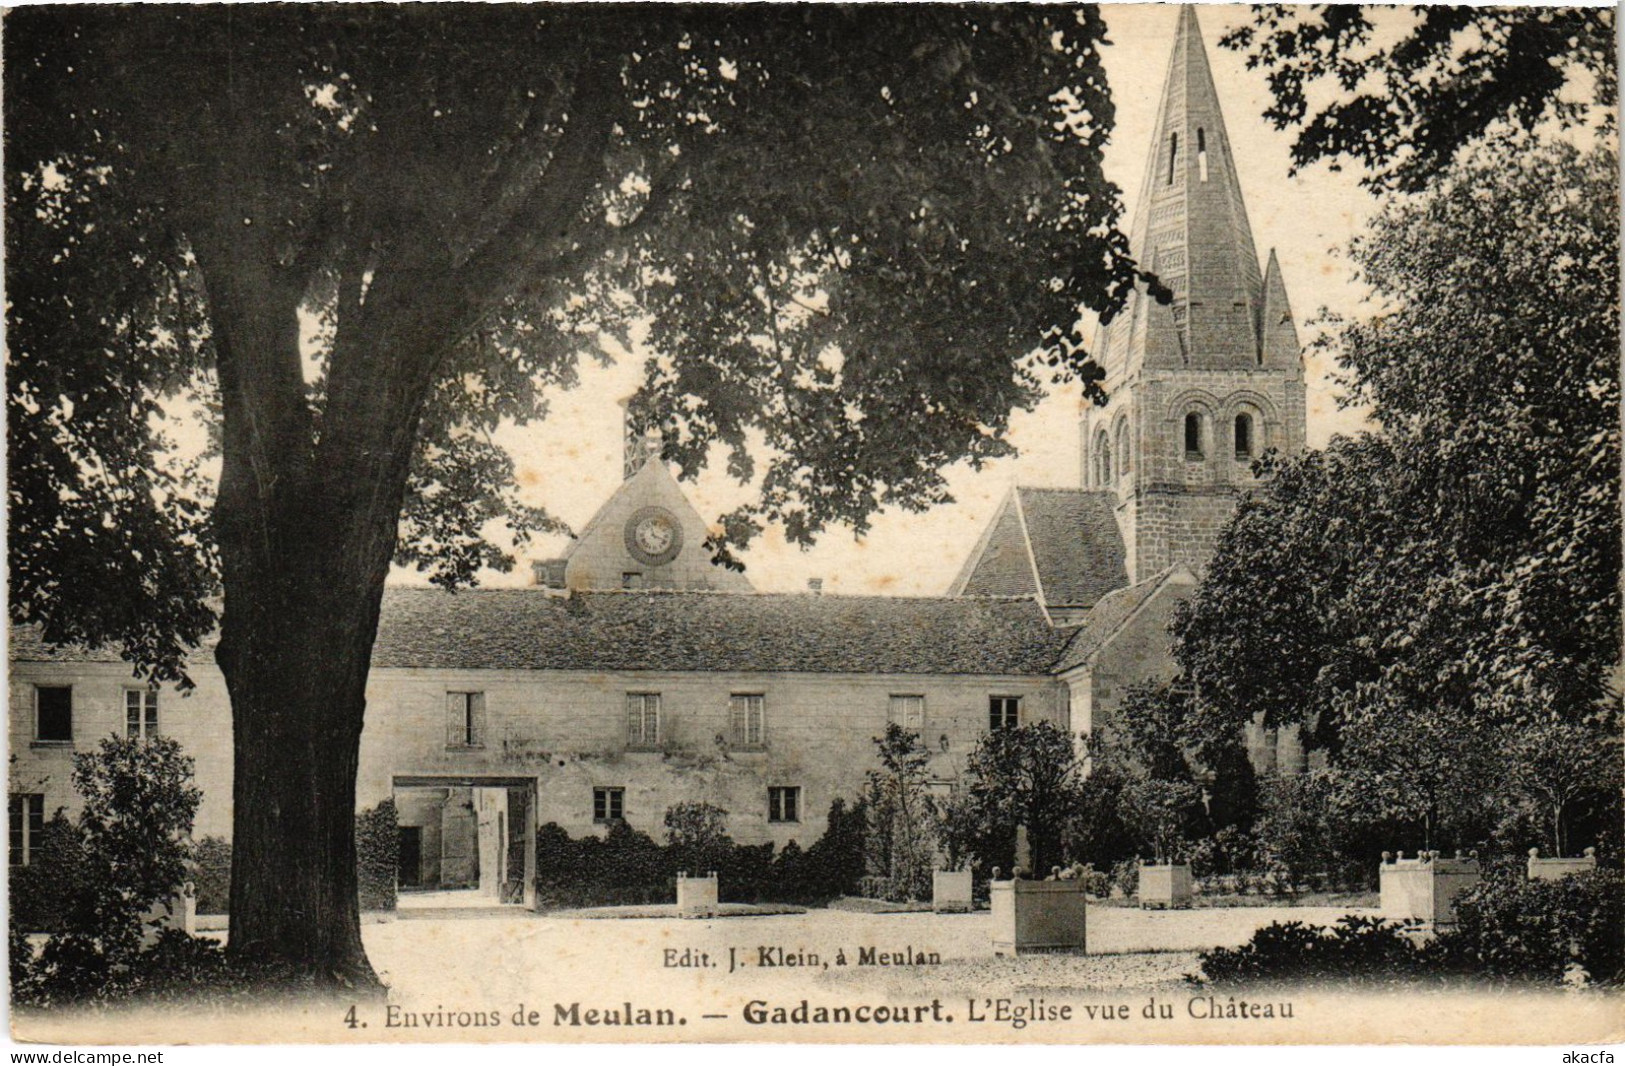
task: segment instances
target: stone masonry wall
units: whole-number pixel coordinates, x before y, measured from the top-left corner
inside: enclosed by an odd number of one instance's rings
[[[625,788],[625,817],[632,826],[662,840],[664,810],[681,800],[707,800],[730,810],[729,831],[740,843],[810,844],[823,833],[828,806],[837,797],[853,802],[875,762],[872,738],[885,731],[890,695],[923,695],[932,776],[951,780],[987,724],[989,696],[1021,696],[1023,720],[1066,721],[1064,685],[1048,677],[534,673],[522,671],[375,670],[370,682],[356,801],[361,810],[390,797],[395,775],[456,778],[514,777],[538,780],[538,822],[556,821],[574,835],[603,830],[592,822],[593,787]],[[11,665],[11,792],[43,792],[47,816],[62,807],[72,817],[80,807],[70,779],[73,752],[92,750],[100,736],[124,732],[124,689],[133,685],[123,664],[18,662]],[[196,782],[204,792],[194,836],[231,836],[232,758],[229,702],[219,670],[206,664],[193,669],[196,690],[184,696],[168,687],[160,695],[160,731],[179,740],[196,762]],[[74,741],[68,745],[34,745],[34,685],[74,686]],[[477,749],[447,750],[446,692],[485,692],[485,744]],[[662,744],[654,750],[627,750],[624,701],[628,692],[659,692],[662,697]],[[740,750],[725,739],[731,693],[764,695],[766,743],[758,750]],[[767,788],[782,785],[802,788],[799,822],[768,823]]]

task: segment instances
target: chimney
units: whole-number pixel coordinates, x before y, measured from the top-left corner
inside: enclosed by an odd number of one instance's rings
[[[631,397],[620,400],[623,413],[623,480],[632,478],[649,459],[659,456],[662,444],[662,435],[657,427],[645,425],[633,416],[630,403]]]
[[[823,588],[823,579],[818,577],[808,578],[807,585],[807,589],[809,593],[816,595],[822,594]]]

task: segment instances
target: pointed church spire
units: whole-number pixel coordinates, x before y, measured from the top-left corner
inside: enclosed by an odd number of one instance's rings
[[[1157,275],[1174,294],[1173,304],[1162,306],[1140,294],[1130,312],[1121,316],[1097,356],[1108,366],[1184,366],[1219,369],[1259,365],[1265,356],[1265,287],[1226,129],[1194,5],[1183,5],[1158,113],[1151,149],[1131,234],[1132,250],[1142,265]]]
[[[1260,361],[1264,366],[1290,369],[1298,365],[1301,349],[1290,305],[1275,251],[1272,247],[1265,274],[1263,312],[1260,325],[1261,343]]]

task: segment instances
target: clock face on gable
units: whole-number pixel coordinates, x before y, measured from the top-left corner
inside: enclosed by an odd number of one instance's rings
[[[646,565],[657,566],[670,562],[679,552],[682,546],[682,531],[677,518],[669,511],[657,505],[639,509],[627,522],[625,528],[625,543],[630,554]]]

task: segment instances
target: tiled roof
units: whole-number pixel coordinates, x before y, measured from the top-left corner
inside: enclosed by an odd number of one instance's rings
[[[1115,493],[1072,489],[1019,488],[1020,505],[1045,604],[1052,607],[1092,605],[1111,591],[1124,587],[1128,581],[1122,535],[1115,516]]]
[[[426,588],[388,588],[372,663],[377,668],[700,671],[941,674],[1045,674],[1061,652],[1071,631],[1051,628],[1038,604],[1026,599],[865,597],[648,591],[579,593],[567,598],[527,589],[444,591]],[[106,649],[89,653],[47,648],[29,630],[13,628],[11,646],[13,660],[117,661],[117,653]]]
[[[1194,584],[1194,579],[1182,566],[1173,566],[1142,582],[1114,591],[1095,604],[1083,625],[1077,628],[1055,667],[1057,673],[1083,664],[1090,660],[1155,593],[1167,583]]]
[[[1021,527],[1021,519],[1012,493],[1006,499],[966,562],[950,594],[976,596],[1032,596],[1037,590],[1031,559]]]

